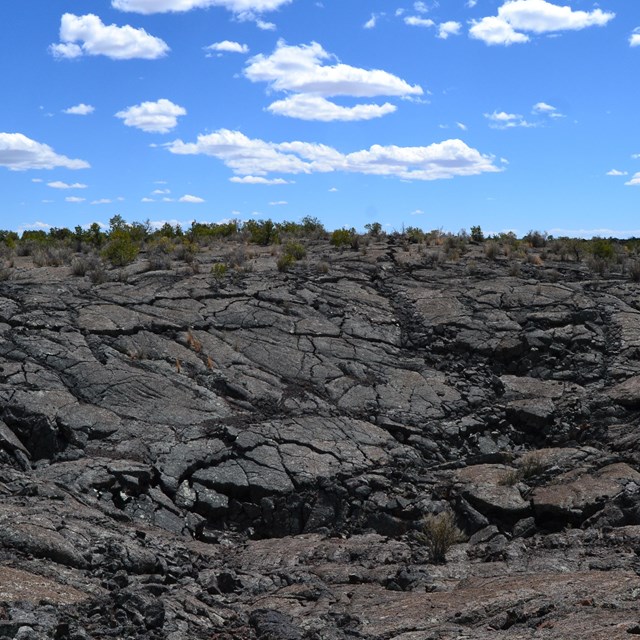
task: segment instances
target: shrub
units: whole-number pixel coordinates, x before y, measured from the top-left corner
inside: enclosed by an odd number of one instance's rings
[[[316,265],[316,269],[319,273],[323,274],[327,274],[329,271],[329,263],[325,261],[319,261]]]
[[[173,251],[174,247],[172,242],[168,236],[161,236],[150,243],[148,251],[149,270],[170,270],[172,265],[170,256]]]
[[[174,250],[174,257],[178,260],[182,260],[190,264],[194,261],[196,255],[199,249],[196,243],[186,239],[176,246]]]
[[[301,244],[296,242],[287,242],[283,249],[283,254],[292,256],[296,261],[303,259],[306,255],[306,251],[305,247]]]
[[[480,243],[484,241],[484,234],[480,226],[471,226],[470,231],[471,239],[472,241]]]
[[[90,269],[89,261],[82,257],[77,257],[72,260],[71,265],[72,276],[73,275],[77,277],[84,277]]]
[[[44,247],[40,246],[35,248],[33,251],[33,259],[35,266],[61,266],[70,262],[72,252],[68,247],[64,246],[55,247],[51,246]]]
[[[269,219],[265,220],[250,220],[246,222],[242,229],[248,233],[250,243],[258,244],[264,246],[280,242],[279,241],[278,231],[275,224]]]
[[[124,266],[134,261],[139,251],[139,245],[133,241],[129,233],[123,229],[114,229],[109,236],[109,241],[103,250],[101,256],[113,266]]]
[[[463,532],[456,526],[454,514],[448,510],[436,515],[431,514],[425,517],[423,524],[423,534],[430,548],[430,555],[433,562],[438,563],[444,563],[446,558],[446,553],[453,544],[460,542],[464,539]]]
[[[226,264],[222,263],[215,263],[211,268],[210,272],[216,280],[221,280],[227,274],[228,268]]]
[[[499,248],[497,243],[493,241],[489,241],[486,245],[484,251],[487,258],[492,261],[496,260],[499,254]]]
[[[517,469],[512,469],[506,472],[501,481],[502,485],[513,486],[519,482],[529,480],[544,473],[546,466],[539,452],[534,451],[526,454],[521,458]]]
[[[332,232],[330,241],[333,246],[340,248],[349,246],[353,247],[354,240],[356,236],[355,229],[351,228],[352,229],[337,229]]]
[[[521,274],[521,268],[520,264],[516,261],[512,261],[509,266],[509,275],[513,277],[519,277]]]
[[[640,282],[640,261],[634,260],[630,262],[628,269],[630,279],[634,282]]]
[[[286,254],[282,254],[277,261],[277,267],[278,271],[283,272],[287,271],[295,264],[296,260],[292,255]]]
[[[373,237],[379,237],[382,233],[382,227],[381,223],[377,222],[369,223],[364,226],[364,227],[368,234]]]
[[[548,233],[534,230],[530,230],[523,238],[523,241],[527,243],[534,248],[540,248],[545,247],[549,238]]]

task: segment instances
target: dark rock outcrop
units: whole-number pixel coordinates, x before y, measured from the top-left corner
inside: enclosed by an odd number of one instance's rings
[[[437,247],[401,245],[394,236],[373,241],[364,252],[339,251],[322,242],[308,244],[308,257],[288,272],[277,272],[270,250],[256,250],[247,267],[220,278],[208,273],[219,246],[199,252],[196,270],[182,265],[171,271],[144,271],[144,258],[96,285],[64,268],[34,267],[28,257],[17,258],[14,277],[0,283],[0,638],[306,639],[310,640],[464,638],[616,638],[636,634],[640,535],[640,320],[636,285],[616,278],[594,280],[575,263],[553,263],[560,281],[544,281],[545,268],[526,264],[517,278],[504,258],[489,263],[478,246],[456,263],[433,260]],[[434,561],[428,523],[449,512],[465,535],[450,530],[444,563]]]

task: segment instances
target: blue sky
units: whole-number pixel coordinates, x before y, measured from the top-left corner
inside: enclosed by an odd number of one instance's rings
[[[560,235],[640,235],[640,4],[632,0],[553,0],[449,0],[414,2],[363,0],[6,0],[0,4],[0,73],[4,83],[0,108],[0,229],[27,229],[107,223],[117,213],[129,221],[180,222],[259,218],[295,220],[316,215],[329,228],[379,222],[391,229],[408,226],[455,231],[478,224],[486,231],[541,229]]]

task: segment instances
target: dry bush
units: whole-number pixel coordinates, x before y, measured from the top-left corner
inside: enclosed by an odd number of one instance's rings
[[[430,514],[424,518],[423,529],[423,534],[426,540],[429,545],[432,562],[441,563],[445,562],[447,552],[452,545],[464,540],[464,536],[462,532],[456,524],[454,514],[447,510],[436,515]]]
[[[534,451],[526,454],[521,458],[516,469],[512,469],[506,472],[501,480],[500,484],[510,486],[512,486],[522,481],[527,481],[540,475],[546,471],[546,466],[540,452]]]
[[[493,241],[490,241],[486,243],[484,250],[485,255],[490,261],[495,261],[499,255],[499,247],[497,243]]]

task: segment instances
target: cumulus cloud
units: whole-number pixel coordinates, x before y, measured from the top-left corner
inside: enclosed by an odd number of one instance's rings
[[[47,182],[47,186],[57,189],[83,189],[87,188],[87,185],[82,183],[76,183],[70,184],[60,181]]]
[[[320,96],[309,94],[298,94],[272,103],[267,109],[273,114],[297,118],[303,120],[326,121],[358,121],[378,118],[396,111],[396,106],[386,102],[382,105],[372,104],[362,104],[351,107],[340,106]]]
[[[626,187],[627,186],[640,186],[640,172],[638,172],[634,174],[634,175],[629,181],[625,182]]]
[[[498,10],[498,16],[490,16],[471,22],[470,36],[483,41],[490,45],[508,45],[527,42],[531,39],[526,33],[540,34],[571,30],[579,30],[593,26],[604,26],[615,17],[614,13],[595,9],[591,12],[574,10],[569,6],[561,6],[542,0],[508,0]]]
[[[105,25],[98,16],[91,14],[82,16],[66,13],[61,18],[60,35],[61,43],[50,45],[50,51],[56,58],[77,58],[87,55],[92,56],[103,55],[115,60],[136,59],[155,59],[165,56],[170,50],[167,44],[161,39],[151,35],[141,28],[137,28],[127,25],[121,27],[114,25]]]
[[[447,21],[438,25],[438,33],[437,37],[441,39],[446,39],[451,36],[459,35],[461,30],[462,25],[458,22],[454,21]]]
[[[92,201],[90,204],[93,205],[97,205],[108,204],[112,203],[112,200],[107,198],[103,198]]]
[[[177,117],[186,115],[187,111],[182,107],[173,103],[169,100],[165,99],[161,99],[155,102],[144,102],[140,104],[129,107],[115,114],[115,117],[122,119],[125,125],[138,128],[146,132],[157,133],[167,133],[176,127],[178,123]]]
[[[84,169],[90,166],[88,162],[78,159],[71,159],[65,156],[57,154],[50,146],[33,140],[20,133],[0,133],[0,166],[4,166],[12,170],[45,169],[52,169],[58,167],[62,167],[70,169]]]
[[[344,96],[359,98],[368,98],[380,96],[408,97],[423,94],[422,87],[410,84],[395,75],[379,69],[366,70],[341,63],[314,41],[310,45],[290,46],[280,39],[272,55],[259,54],[248,61],[244,74],[251,82],[267,82],[271,91],[284,91],[296,94],[274,103],[267,108],[274,113],[311,120],[365,120],[381,116],[396,110],[391,104],[380,105],[370,104],[342,107],[329,101],[329,97]]]
[[[85,202],[86,199],[81,197],[74,196],[70,196],[65,198],[65,201],[71,203],[80,203]]]
[[[435,26],[435,22],[431,19],[427,19],[415,16],[408,16],[404,18],[404,23],[410,26],[427,27],[431,27]]]
[[[297,141],[278,143],[249,138],[241,132],[222,129],[212,133],[198,136],[196,142],[186,143],[178,139],[166,146],[172,153],[183,155],[208,155],[220,160],[237,174],[231,181],[245,182],[274,173],[287,174],[301,174],[342,172],[389,176],[410,180],[434,180],[501,171],[495,165],[492,157],[481,153],[458,139],[447,140],[426,146],[409,147],[374,145],[367,149],[345,154],[327,145]]]
[[[282,201],[274,201],[267,203],[271,206],[283,206],[288,204],[288,202],[286,201],[280,200]]]
[[[193,195],[187,194],[181,197],[180,197],[178,201],[182,203],[191,203],[195,204],[200,203],[204,203],[205,201],[204,199]]]
[[[634,31],[631,35],[629,39],[629,43],[631,47],[633,47],[640,46],[640,27],[636,28]]]
[[[112,6],[118,10],[143,14],[147,14],[174,12],[185,12],[195,9],[213,7],[221,7],[241,16],[248,14],[257,14],[276,10],[293,0],[112,0]]]
[[[384,95],[393,96],[422,95],[424,90],[418,85],[412,86],[400,78],[383,70],[367,70],[343,64],[337,61],[333,64],[323,64],[328,60],[335,60],[334,56],[325,51],[320,44],[313,42],[308,45],[290,46],[280,39],[274,52],[268,56],[260,54],[250,59],[245,70],[245,76],[253,82],[267,82],[274,91],[292,91],[300,93],[311,93],[325,97],[338,96],[371,97]]]
[[[214,43],[204,48],[205,51],[223,53],[221,52],[242,53],[249,53],[249,48],[246,44],[242,44],[234,41],[225,40],[223,41]]]
[[[624,176],[628,175],[628,172],[615,169],[612,169],[605,174],[608,176]]]
[[[64,110],[63,113],[71,115],[78,115],[85,116],[93,113],[95,110],[94,106],[83,104],[85,103],[80,103],[80,104],[70,107]]]

